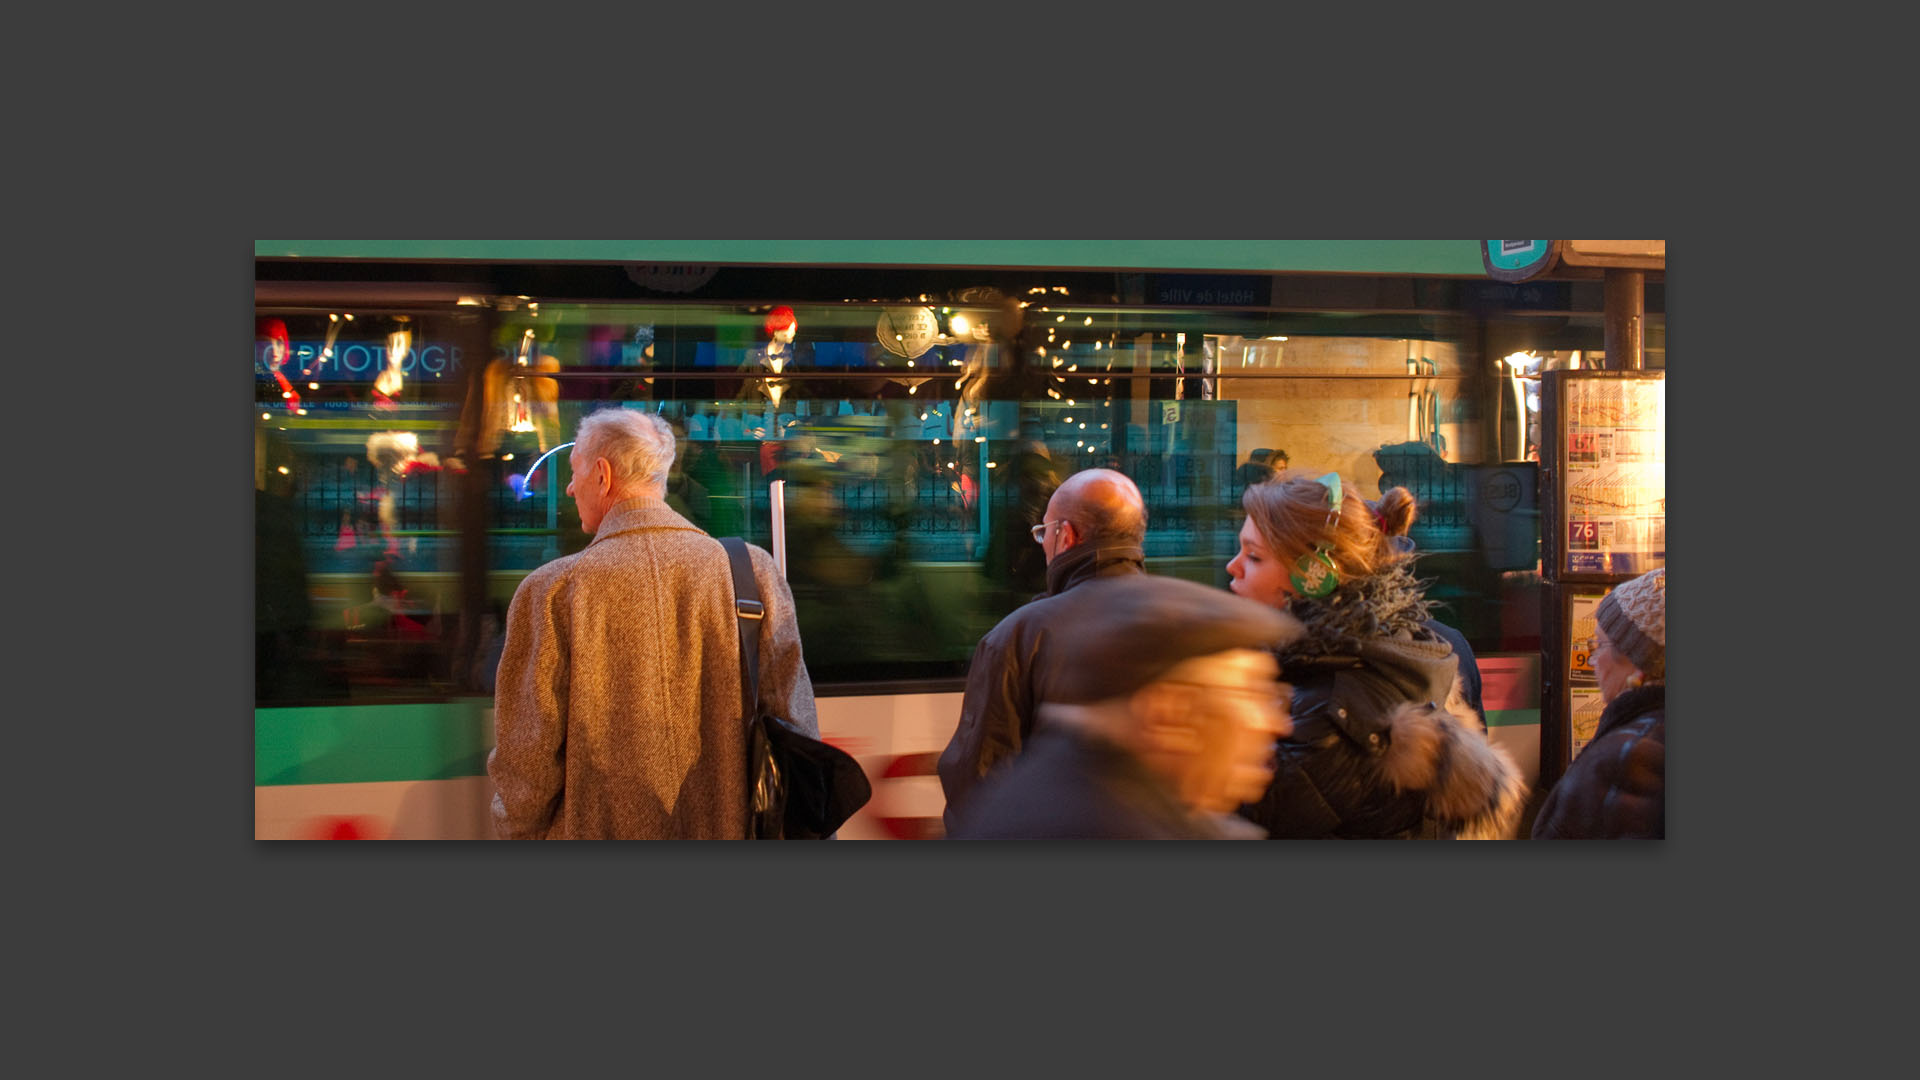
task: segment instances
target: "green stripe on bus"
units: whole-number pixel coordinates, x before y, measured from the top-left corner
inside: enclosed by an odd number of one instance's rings
[[[1487,727],[1534,725],[1540,724],[1540,709],[1495,710],[1485,711]]]
[[[371,705],[255,709],[255,786],[447,779],[485,774],[486,756],[494,741],[487,713],[491,699],[477,698],[435,704]]]
[[[600,262],[979,266],[1452,275],[1485,278],[1478,240],[1220,240],[1198,241],[1142,240],[650,240],[454,240],[432,241],[370,240],[256,240],[256,257],[364,258],[369,259],[579,260]]]

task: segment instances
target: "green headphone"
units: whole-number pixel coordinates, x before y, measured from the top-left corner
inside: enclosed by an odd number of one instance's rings
[[[1321,543],[1311,552],[1301,556],[1290,570],[1291,581],[1297,593],[1310,598],[1321,598],[1333,592],[1339,584],[1339,577],[1331,554],[1333,546],[1333,532],[1339,521],[1342,502],[1342,485],[1338,473],[1329,473],[1317,479],[1328,491],[1329,518],[1327,523],[1329,539]]]

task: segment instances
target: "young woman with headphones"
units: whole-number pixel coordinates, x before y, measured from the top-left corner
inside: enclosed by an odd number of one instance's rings
[[[1276,652],[1283,680],[1292,685],[1293,732],[1276,745],[1276,776],[1263,799],[1239,811],[1276,838],[1513,837],[1524,809],[1527,788],[1515,763],[1487,739],[1476,714],[1462,698],[1452,646],[1427,626],[1428,606],[1407,545],[1393,542],[1415,510],[1413,496],[1403,487],[1390,488],[1372,509],[1331,472],[1317,479],[1288,473],[1245,489],[1239,553],[1227,564],[1231,592],[1289,611],[1306,625],[1307,635]]]

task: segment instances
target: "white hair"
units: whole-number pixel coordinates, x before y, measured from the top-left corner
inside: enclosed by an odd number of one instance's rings
[[[654,414],[634,409],[614,407],[594,412],[580,422],[576,436],[576,447],[583,461],[589,462],[600,457],[606,457],[611,465],[614,490],[623,492],[638,485],[664,489],[675,455],[676,445],[673,431],[664,419]]]

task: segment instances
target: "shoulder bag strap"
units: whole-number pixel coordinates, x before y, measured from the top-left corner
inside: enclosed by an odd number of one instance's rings
[[[758,597],[757,583],[753,573],[749,551],[744,540],[737,537],[720,538],[729,558],[733,579],[742,668],[743,717],[750,723],[758,714],[758,652],[759,622],[764,618],[764,606]]]

